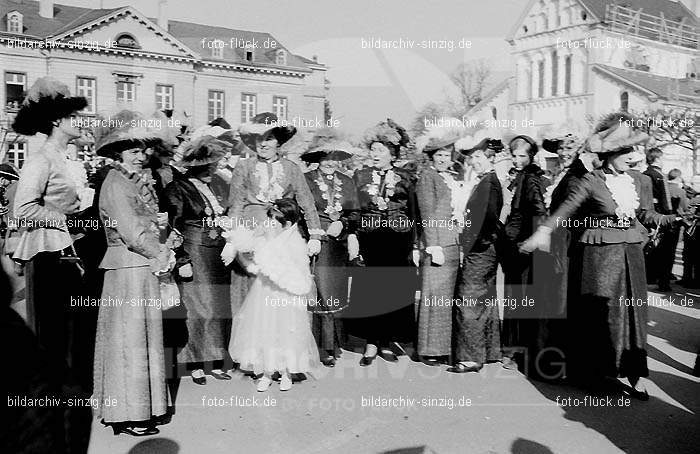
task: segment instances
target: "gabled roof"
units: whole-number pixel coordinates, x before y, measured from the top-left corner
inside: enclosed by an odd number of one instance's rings
[[[691,11],[681,1],[665,0],[577,0],[580,5],[591,15],[595,22],[605,22],[606,6],[615,4],[637,10],[641,8],[643,13],[660,17],[662,13],[666,20],[680,21],[685,17],[685,23],[689,24],[698,24],[698,17]],[[520,27],[532,8],[539,0],[530,0],[513,26],[506,38],[507,41],[512,41]]]
[[[696,79],[679,79],[661,76],[642,71],[617,68],[605,65],[594,64],[593,69],[603,73],[621,83],[646,94],[663,100],[696,103],[700,102],[700,81]]]
[[[39,1],[33,1],[0,0],[0,16],[5,17],[8,12],[17,11],[23,14],[23,25],[26,35],[42,38],[47,38],[54,35],[66,27],[73,25],[78,25],[83,22],[90,20],[88,16],[103,16],[119,8],[93,10],[84,8],[64,5],[54,5],[54,18],[50,19],[44,18],[39,15]],[[7,24],[3,22],[0,26],[0,31],[7,32]]]
[[[467,112],[466,116],[472,115],[490,102],[497,96],[510,86],[510,82],[515,78],[513,76],[509,76],[497,84],[476,104]]]
[[[253,64],[276,65],[276,54],[278,50],[283,49],[287,52],[287,64],[283,67],[291,69],[307,69],[308,63],[298,56],[294,55],[282,46],[280,42],[270,34],[265,32],[254,32],[180,21],[169,20],[169,33],[193,50],[204,60],[226,63],[250,63],[245,58],[245,47],[230,43],[233,38],[237,42],[256,42],[260,46],[254,49],[254,59]],[[218,39],[224,42],[222,59],[216,59],[212,57],[212,49],[202,46],[202,39],[206,39],[205,44]],[[275,42],[277,46],[267,48],[263,47],[265,42]]]
[[[165,39],[173,42],[189,55],[195,55],[205,61],[254,66],[259,65],[280,68],[286,68],[292,71],[309,71],[309,66],[324,67],[320,63],[292,54],[281,43],[268,33],[239,30],[180,21],[169,20],[169,31],[162,30]],[[157,31],[161,30],[155,23],[156,21],[143,16],[134,8],[129,6],[107,9],[92,9],[58,4],[54,4],[54,17],[50,19],[39,16],[39,2],[29,0],[0,0],[0,17],[15,10],[23,14],[24,36],[45,39],[68,36],[96,23],[128,11],[151,23]],[[256,48],[253,63],[245,60],[245,49],[228,46],[224,47],[224,56],[222,60],[212,58],[211,49],[202,47],[201,41],[204,37],[211,39],[220,39],[229,45],[231,37],[236,37],[246,41],[256,40],[262,46],[266,39],[278,43],[276,48]],[[276,54],[279,49],[284,49],[287,53],[287,62],[285,66],[276,65]],[[0,21],[0,34],[8,33],[6,21]]]

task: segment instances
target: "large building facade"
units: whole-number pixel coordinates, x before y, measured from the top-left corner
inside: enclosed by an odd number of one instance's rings
[[[281,119],[306,129],[324,117],[325,83],[326,67],[315,60],[293,54],[268,33],[247,31],[169,20],[166,1],[160,1],[159,18],[147,18],[132,6],[109,9],[89,9],[56,4],[52,1],[0,0],[0,71],[3,75],[4,86],[0,91],[0,127],[5,135],[1,159],[21,167],[28,154],[40,146],[43,138],[17,137],[8,130],[14,115],[22,101],[23,93],[37,78],[49,75],[67,84],[73,92],[88,99],[89,105],[82,114],[87,120],[101,113],[116,112],[120,107],[133,108],[149,113],[159,110],[173,110],[172,118],[181,124],[197,127],[221,116],[234,126],[247,121],[259,112],[272,111]]]
[[[571,130],[583,134],[587,133],[593,120],[613,111],[650,112],[658,109],[680,112],[697,112],[700,108],[700,57],[700,29],[697,13],[698,2],[690,1],[691,9],[681,2],[666,0],[627,0],[623,2],[608,0],[530,0],[508,37],[513,59],[513,76],[496,88],[469,113],[481,119],[498,118],[517,125],[518,131],[542,137],[552,131]],[[664,150],[668,156],[668,164],[692,172],[692,153],[687,149],[671,146]]]

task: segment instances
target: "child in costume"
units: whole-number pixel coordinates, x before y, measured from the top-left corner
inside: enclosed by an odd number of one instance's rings
[[[307,304],[313,304],[315,296],[306,243],[300,234],[297,223],[300,217],[299,207],[293,199],[278,199],[267,211],[267,219],[258,231],[239,229],[225,233],[227,245],[222,253],[222,258],[228,265],[239,253],[252,252],[252,260],[244,259],[247,271],[256,277],[243,303],[232,324],[232,336],[229,346],[229,351],[234,361],[240,364],[240,369],[253,371],[256,375],[263,374],[258,381],[257,390],[261,392],[266,391],[272,383],[272,373],[280,372],[280,390],[285,391],[292,387],[291,373],[311,373],[320,366],[319,354],[312,332]]]

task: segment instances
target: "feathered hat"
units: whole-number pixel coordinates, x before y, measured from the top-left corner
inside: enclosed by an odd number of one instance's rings
[[[581,148],[583,141],[580,137],[572,133],[566,133],[568,134],[559,135],[548,138],[544,138],[542,144],[543,149],[551,153],[557,153],[561,149],[577,150]]]
[[[116,153],[135,147],[152,146],[163,141],[163,135],[162,128],[153,127],[158,121],[151,121],[138,112],[124,109],[113,115],[102,116],[97,119],[98,126],[94,129],[95,145],[95,150],[98,155],[111,157]]]
[[[626,148],[630,148],[636,145],[647,142],[650,138],[646,133],[635,130],[629,125],[633,118],[629,113],[623,112],[615,112],[604,117],[596,126],[593,133],[586,142],[588,150],[593,153],[603,154],[616,152]]]
[[[42,77],[37,80],[28,91],[24,100],[14,120],[12,127],[15,132],[25,135],[33,135],[43,129],[46,124],[56,120],[69,117],[72,113],[80,111],[87,106],[87,100],[83,97],[72,97],[67,85],[50,77]]]
[[[239,134],[242,142],[252,151],[256,151],[256,148],[258,140],[264,140],[270,137],[275,138],[280,146],[290,140],[296,134],[297,130],[294,126],[280,126],[276,115],[270,112],[265,112],[255,116],[249,123],[245,123],[239,127]]]
[[[383,144],[389,148],[394,156],[399,157],[401,147],[409,146],[410,138],[405,129],[389,118],[364,132],[365,133],[363,141],[367,148],[371,148],[371,146],[375,141]]]
[[[9,180],[19,180],[19,175],[15,168],[11,164],[7,163],[2,163],[0,166],[0,176]]]
[[[191,167],[203,166],[218,162],[234,147],[230,142],[224,141],[210,135],[204,135],[190,141],[183,143],[183,153],[182,158],[177,164],[177,166],[188,168]]]
[[[324,159],[340,161],[352,158],[353,154],[351,151],[352,147],[348,142],[336,139],[331,139],[320,144],[306,152],[301,154],[300,158],[304,161],[310,163],[317,163]]]

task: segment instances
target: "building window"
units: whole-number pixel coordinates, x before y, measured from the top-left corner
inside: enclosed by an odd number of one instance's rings
[[[629,105],[629,95],[627,91],[625,91],[621,93],[620,98],[620,107],[621,111],[626,112],[628,111]]]
[[[27,147],[25,142],[15,142],[7,145],[5,161],[13,165],[18,169],[21,169],[24,163],[26,156]]]
[[[77,77],[76,84],[76,95],[85,97],[87,101],[87,105],[83,112],[87,114],[96,114],[96,79],[92,78],[84,77]]]
[[[219,90],[209,90],[208,95],[208,121],[210,122],[215,119],[224,117],[224,92]]]
[[[552,81],[551,96],[557,96],[558,92],[558,65],[559,65],[557,52],[553,51],[551,56],[552,66]]]
[[[491,110],[492,118],[495,120],[497,120],[497,108],[493,106],[492,105]]]
[[[567,55],[565,58],[565,77],[564,84],[565,82],[564,91],[565,94],[571,94],[571,74],[572,66],[571,55]]]
[[[6,109],[19,109],[24,97],[24,92],[26,89],[26,73],[21,73],[7,72],[5,75],[5,89]]]
[[[14,11],[16,12],[9,13],[7,17],[7,31],[10,33],[23,33],[23,17],[21,13]]]
[[[224,42],[220,40],[216,40],[213,42],[212,53],[212,58],[219,59],[223,59],[224,53]]]
[[[131,35],[127,33],[123,33],[116,38],[116,46],[119,47],[126,48],[139,49],[140,46],[135,38]]]
[[[273,96],[273,111],[279,120],[287,120],[288,109],[287,98],[279,96]]]
[[[248,45],[245,49],[245,60],[249,62],[253,62],[254,60],[254,52],[253,47],[249,46]]]
[[[257,102],[257,98],[255,94],[245,94],[245,93],[241,95],[241,122],[243,123],[251,121],[256,114]]]
[[[279,49],[276,53],[276,64],[279,65],[286,65],[287,63],[287,54],[285,50],[281,49]]]
[[[545,76],[544,62],[545,61],[542,60],[538,61],[538,97],[543,99],[544,95],[544,74]]]
[[[168,110],[173,109],[174,101],[174,87],[171,85],[160,84],[156,84],[156,89],[155,93],[156,97],[156,106],[157,110]]]
[[[131,81],[117,81],[117,101],[123,103],[130,103],[134,102],[136,98],[135,93],[135,82]]]

